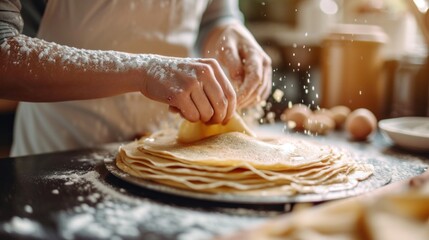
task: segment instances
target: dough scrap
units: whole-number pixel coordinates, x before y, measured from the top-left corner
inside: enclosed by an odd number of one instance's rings
[[[247,126],[242,118],[236,113],[235,113],[229,121],[225,125],[221,124],[217,124],[207,125],[201,122],[191,122],[184,120],[181,124],[179,128],[177,140],[182,143],[190,143],[198,141],[206,138],[212,136],[229,132],[240,132],[248,135],[254,137],[256,136],[251,129]]]

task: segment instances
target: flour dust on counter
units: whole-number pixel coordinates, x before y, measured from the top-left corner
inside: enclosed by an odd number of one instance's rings
[[[20,207],[21,211],[15,212],[10,217],[0,220],[0,236],[13,236],[13,238],[51,239],[196,239],[210,239],[215,236],[227,234],[261,223],[268,217],[280,215],[278,211],[264,211],[240,208],[224,208],[218,207],[207,210],[204,206],[183,204],[172,198],[167,202],[148,196],[140,191],[135,191],[125,185],[109,180],[109,177],[116,180],[105,168],[103,160],[112,158],[112,153],[116,152],[117,146],[103,150],[99,150],[82,154],[72,154],[70,161],[73,167],[67,167],[61,164],[56,166],[50,165],[38,166],[39,177],[25,178],[21,180],[34,182],[38,184],[37,196],[41,199],[34,199],[23,202]],[[52,158],[53,162],[58,162],[62,153]],[[21,162],[27,164],[29,160]]]
[[[28,218],[18,217],[19,216],[15,216],[11,218],[9,222],[6,222],[2,224],[0,224],[0,228],[2,228],[5,232],[23,237],[29,237],[37,239],[41,239],[46,236],[46,235],[42,229],[41,225],[39,223]]]
[[[138,198],[128,194],[126,190],[122,188],[117,189],[103,181],[98,171],[81,172],[75,171],[47,177],[46,180],[61,180],[64,184],[58,188],[60,194],[67,191],[68,187],[78,188],[82,194],[76,197],[78,204],[56,214],[55,218],[59,225],[60,236],[66,239],[86,238],[105,239],[133,239],[150,238],[151,234],[158,236],[163,236],[167,239],[210,239],[218,235],[226,234],[261,223],[266,217],[263,213],[251,210],[231,209],[225,212],[201,212],[197,209],[172,206],[146,199]]]

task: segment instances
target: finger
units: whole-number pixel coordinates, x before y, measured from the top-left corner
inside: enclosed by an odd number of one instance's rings
[[[223,94],[222,100],[219,104],[220,111],[224,114],[217,119],[213,119],[213,123],[226,123],[232,116],[235,111],[236,105],[236,96],[235,92],[231,83],[227,78],[220,66],[215,60],[207,62],[212,66],[214,76],[216,77],[218,85],[220,86]],[[210,91],[208,88],[203,88],[208,95]]]
[[[271,93],[272,85],[272,71],[271,60],[267,54],[263,53],[263,75],[262,82],[261,86],[257,88],[256,93],[256,94],[248,99],[248,101],[244,101],[241,106],[241,107],[245,107],[252,106],[259,103],[260,102],[267,99]]]
[[[180,113],[181,112],[178,108],[173,106],[169,106],[169,109],[168,110],[173,113]]]
[[[242,103],[243,104],[239,107],[242,108],[251,107],[261,102],[262,101],[267,99],[271,93],[272,86],[271,75],[271,67],[268,67],[268,69],[264,70],[264,75],[263,86],[260,87],[254,97],[248,98],[248,100]]]
[[[262,85],[255,91],[257,92],[254,97],[249,98],[249,101],[247,101],[243,103],[243,107],[253,106],[264,100],[266,100],[271,93],[272,85],[272,74],[271,59],[267,56],[264,57],[263,66],[263,74]]]
[[[253,106],[254,104],[260,101],[261,101],[261,97],[255,95],[254,97],[250,97],[245,100],[245,101],[241,103],[240,108],[241,109]]]
[[[250,101],[252,101],[252,98],[255,98],[257,94],[257,90],[263,83],[263,64],[262,59],[258,53],[253,50],[248,50],[247,52],[248,56],[245,60],[244,69],[245,74],[243,84],[240,86],[238,94],[238,104],[241,105]]]
[[[201,121],[205,123],[209,121],[210,121],[214,114],[214,111],[209,100],[208,99],[205,92],[204,93],[203,87],[200,87],[196,89],[191,93],[191,97],[194,104],[197,108],[199,112],[200,118]]]
[[[235,93],[230,82],[226,77],[216,60],[210,59],[206,59],[202,61],[208,65],[206,71],[205,69],[207,79],[211,80],[204,82],[203,88],[213,108],[214,112],[212,118],[208,123],[222,123],[225,119],[229,119],[231,117],[232,113],[230,108],[235,108]]]
[[[222,86],[224,90],[224,92],[228,102],[227,112],[222,124],[226,124],[233,116],[236,110],[237,101],[236,100],[236,94],[233,88],[233,87],[229,81],[227,81],[225,85],[229,85],[227,86]]]
[[[261,89],[262,91],[260,92],[261,100],[266,100],[269,96],[271,92],[272,88],[272,70],[271,61],[264,61],[264,85]]]
[[[243,80],[244,70],[242,61],[237,48],[232,46],[231,42],[229,42],[224,44],[221,50],[218,55],[218,59],[222,66],[224,66],[227,70],[230,78],[235,81],[241,84]]]
[[[180,109],[181,116],[191,122],[196,122],[200,120],[200,115],[198,110],[191,98],[190,96],[188,97],[184,97],[179,100],[179,106],[173,106],[179,109]]]

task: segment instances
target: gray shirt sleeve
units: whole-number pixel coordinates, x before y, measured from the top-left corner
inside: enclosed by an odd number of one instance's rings
[[[199,34],[196,42],[197,52],[200,53],[202,48],[202,44],[205,39],[210,31],[215,27],[221,24],[227,24],[231,22],[243,22],[243,16],[239,9],[238,4],[238,0],[210,0],[206,9],[202,17],[200,26],[199,30]]]
[[[0,44],[4,42],[7,38],[15,36],[22,32],[23,26],[23,21],[20,12],[21,8],[21,4],[19,0],[0,0]]]

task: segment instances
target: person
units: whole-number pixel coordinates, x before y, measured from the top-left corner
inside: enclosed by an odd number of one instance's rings
[[[237,1],[225,0],[131,0],[126,2],[103,0],[48,1],[36,39],[21,34],[23,23],[20,13],[21,3],[16,0],[0,0],[0,86],[0,98],[21,101],[17,110],[11,155],[16,156],[88,147],[104,143],[128,140],[137,133],[153,132],[174,119],[172,112],[176,112],[189,121],[201,121],[208,124],[226,123],[236,109],[251,106],[268,97],[271,90],[271,60],[243,24]]]

